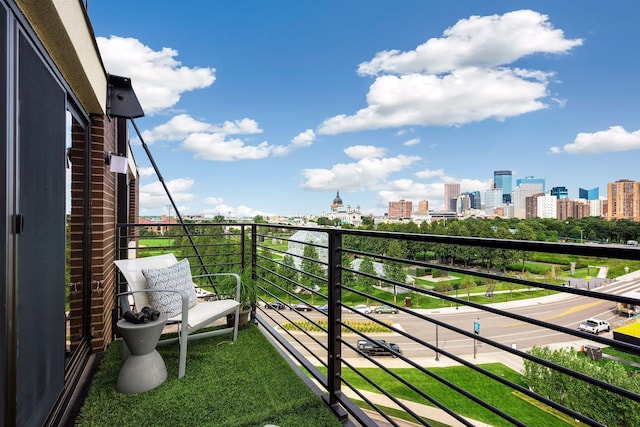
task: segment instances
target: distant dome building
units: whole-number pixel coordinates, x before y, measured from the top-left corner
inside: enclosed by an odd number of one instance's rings
[[[350,204],[345,208],[343,204],[343,201],[339,194],[338,190],[331,206],[331,211],[322,215],[331,220],[338,219],[341,224],[350,224],[357,227],[362,225],[362,217],[359,204],[352,210]]]

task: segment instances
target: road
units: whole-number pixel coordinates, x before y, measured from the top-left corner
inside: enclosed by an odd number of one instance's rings
[[[441,326],[438,327],[427,319],[433,319],[473,333],[475,321],[480,324],[480,334],[502,344],[522,350],[537,346],[579,342],[585,342],[581,338],[518,321],[510,318],[481,311],[470,307],[461,306],[438,309],[415,309],[414,311],[426,316],[427,321],[403,312],[396,314],[371,314],[375,318],[391,322],[393,326],[407,333],[437,346],[441,349],[462,357],[472,353],[483,354],[502,351]],[[624,319],[616,314],[615,303],[571,294],[556,294],[547,297],[494,304],[496,308],[530,318],[566,327],[572,329],[577,329],[579,323],[589,317],[595,317],[608,321],[615,327],[617,323]],[[397,333],[377,334],[375,337],[399,344],[404,354],[409,358],[436,357],[434,351]],[[595,291],[613,294],[621,294],[640,289],[640,278],[629,277],[629,279],[616,281],[610,284],[597,287]],[[298,334],[300,338],[310,350],[320,355],[324,352],[320,345],[302,334]],[[343,311],[343,320],[366,320],[360,314]],[[358,358],[358,354],[345,346],[343,350],[343,358]],[[343,338],[354,345],[358,338],[357,334],[343,334]],[[313,319],[323,318],[323,314],[313,311],[304,314]],[[297,348],[305,355],[309,353],[296,343]],[[287,311],[287,316],[297,318],[298,314]],[[600,334],[612,338],[612,332]],[[319,335],[318,339],[325,340],[325,335]]]

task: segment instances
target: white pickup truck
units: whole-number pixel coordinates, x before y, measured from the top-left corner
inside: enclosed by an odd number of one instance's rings
[[[590,318],[580,324],[579,327],[580,330],[592,333],[597,334],[601,332],[607,332],[611,329],[610,325],[607,321]]]

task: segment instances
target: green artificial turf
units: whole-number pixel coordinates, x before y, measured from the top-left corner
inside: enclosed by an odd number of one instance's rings
[[[342,426],[320,398],[312,392],[254,325],[250,325],[246,330],[240,331],[237,342],[232,344],[228,335],[189,342],[185,377],[179,380],[177,376],[179,350],[177,345],[157,347],[165,362],[168,375],[167,381],[155,389],[144,393],[128,395],[116,391],[117,378],[121,364],[121,345],[119,341],[111,344],[94,379],[77,422],[77,426],[108,426],[129,425],[152,426],[262,426],[272,424],[282,427],[310,425],[317,426]]]

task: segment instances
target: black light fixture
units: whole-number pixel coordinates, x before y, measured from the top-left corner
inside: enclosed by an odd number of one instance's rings
[[[108,74],[107,97],[107,114],[111,117],[121,117],[131,119],[144,116],[144,112],[132,87],[131,78],[119,76]]]

